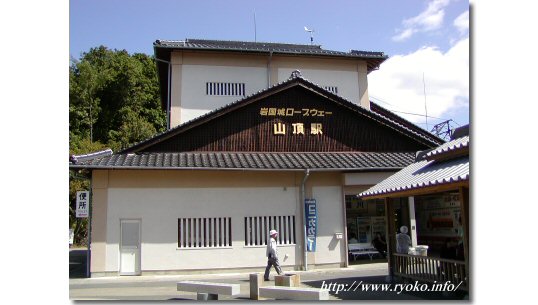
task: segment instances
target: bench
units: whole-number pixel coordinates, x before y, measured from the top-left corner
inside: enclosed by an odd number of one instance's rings
[[[361,244],[349,244],[348,247],[348,252],[353,258],[355,261],[357,257],[363,255],[368,255],[370,259],[371,260],[372,260],[374,255],[378,255],[380,253],[373,246]]]
[[[329,300],[329,291],[325,289],[313,288],[294,287],[276,286],[268,286],[264,287],[259,287],[259,296],[264,298],[268,298],[284,300]]]
[[[227,295],[234,296],[240,294],[240,284],[215,283],[211,282],[189,281],[182,281],[177,283],[177,291],[197,292],[197,300],[218,300],[218,295]]]

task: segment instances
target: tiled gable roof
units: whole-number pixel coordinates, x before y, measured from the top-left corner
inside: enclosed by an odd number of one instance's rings
[[[373,111],[368,110],[322,88],[318,85],[311,82],[299,76],[294,76],[269,88],[260,91],[244,98],[223,106],[159,134],[151,138],[135,144],[130,147],[123,150],[119,153],[135,152],[177,134],[208,121],[219,117],[224,114],[249,104],[271,94],[281,91],[296,85],[300,85],[328,98],[338,104],[387,126],[407,136],[415,139],[431,147],[435,147],[444,141],[419,128],[408,128],[409,122],[399,116],[395,115],[389,117]]]
[[[412,163],[414,159],[414,153],[375,153],[353,152],[305,153],[234,152],[182,152],[178,153],[165,153],[119,154],[73,163],[69,167],[74,168],[111,169],[203,169],[226,170],[302,170],[306,169],[321,170],[398,170]]]
[[[191,50],[220,51],[230,51],[243,52],[283,54],[302,55],[308,56],[313,55],[364,59],[368,61],[368,72],[378,68],[381,63],[388,58],[383,52],[379,52],[352,50],[348,52],[329,50],[324,49],[319,45],[310,45],[282,43],[255,42],[239,41],[211,40],[193,39],[188,39],[184,40],[157,40],[153,43],[155,48],[166,49]]]

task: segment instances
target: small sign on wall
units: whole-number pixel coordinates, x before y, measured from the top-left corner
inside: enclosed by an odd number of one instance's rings
[[[305,199],[306,234],[307,244],[307,252],[316,252],[316,246],[317,224],[317,208],[315,199]]]
[[[76,217],[79,218],[84,218],[88,217],[89,211],[89,191],[78,191],[76,197]]]

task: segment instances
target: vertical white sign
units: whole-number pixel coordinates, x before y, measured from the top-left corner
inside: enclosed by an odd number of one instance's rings
[[[84,218],[88,217],[89,205],[89,191],[78,191],[76,196],[76,217],[79,218]]]

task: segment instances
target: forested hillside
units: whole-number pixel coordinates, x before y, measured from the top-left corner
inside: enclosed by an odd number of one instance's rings
[[[155,62],[152,56],[138,53],[130,55],[126,50],[113,50],[100,46],[89,50],[81,55],[80,59],[71,58],[69,73],[69,154],[84,154],[110,148],[115,152],[132,144],[150,137],[159,132],[165,131],[166,123],[166,116],[160,105],[158,81]],[[75,229],[75,244],[84,244],[86,233],[86,219],[75,219],[75,200],[76,190],[89,190],[89,181],[85,177],[87,173],[70,171],[70,187],[69,202],[70,228]]]

